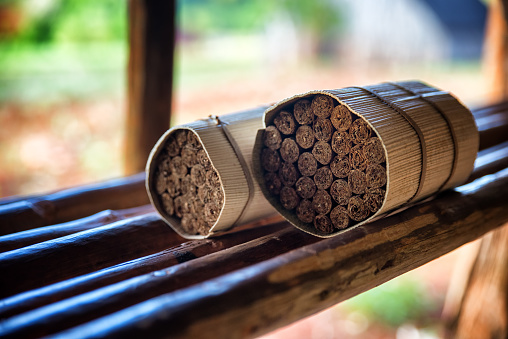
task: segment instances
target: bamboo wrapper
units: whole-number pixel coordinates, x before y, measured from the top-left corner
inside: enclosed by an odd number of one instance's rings
[[[236,225],[244,224],[259,219],[265,218],[276,213],[273,207],[267,202],[252,175],[252,154],[256,133],[262,126],[262,119],[266,106],[250,110],[218,117],[213,116],[187,124],[171,128],[162,136],[152,150],[147,163],[146,170],[147,175],[146,186],[150,200],[165,222],[183,237],[190,239],[200,239],[212,236],[228,230]],[[196,137],[199,144],[193,151],[203,150],[209,162],[209,169],[207,173],[214,170],[218,176],[218,191],[223,200],[217,218],[197,231],[183,223],[184,219],[168,212],[157,188],[157,175],[162,162],[166,156],[168,144],[182,131],[186,131]],[[204,209],[194,215],[199,218],[199,214],[205,213],[206,205]],[[189,195],[185,195],[182,200],[188,202]],[[217,196],[213,196],[210,200],[218,200]],[[192,171],[188,169],[187,176]]]
[[[354,227],[359,226],[393,210],[426,198],[438,192],[464,183],[472,171],[479,143],[478,131],[470,111],[450,94],[423,83],[415,81],[387,83],[363,87],[352,87],[335,90],[312,91],[283,100],[269,108],[264,115],[264,129],[258,133],[254,155],[255,175],[266,198],[291,223],[302,230],[321,237],[334,236]],[[386,170],[386,184],[379,188],[361,187],[355,192],[355,177],[362,178],[362,173],[342,180],[334,175],[332,179],[340,182],[328,188],[329,179],[323,191],[318,188],[312,199],[300,194],[298,183],[288,188],[283,185],[278,197],[273,188],[273,182],[267,180],[271,175],[264,162],[266,154],[274,151],[266,151],[264,131],[270,126],[281,127],[282,138],[293,138],[294,132],[286,131],[281,123],[283,111],[290,112],[296,122],[295,130],[306,124],[312,127],[315,139],[323,138],[322,126],[327,125],[321,121],[328,118],[333,122],[335,112],[319,116],[313,103],[320,97],[324,103],[328,97],[333,99],[333,107],[344,106],[351,114],[353,123],[346,132],[353,139],[353,125],[363,125],[360,119],[367,123],[371,130],[368,138],[378,138],[382,145],[385,161],[379,165]],[[317,168],[332,167],[335,156],[343,159],[349,157],[349,164],[359,165],[354,161],[362,158],[351,154],[355,146],[358,153],[365,154],[366,140],[352,142],[345,156],[338,154],[336,148],[332,153],[333,162],[326,159],[317,162]],[[351,220],[358,206],[368,201],[369,195],[374,189],[377,194],[383,194],[382,204],[361,220]],[[334,188],[341,188],[346,180],[352,191],[348,206],[342,205],[340,199],[334,199]],[[312,123],[298,121],[297,106],[316,111]],[[350,171],[369,173],[367,169],[373,164],[363,159],[359,168],[351,167]],[[316,141],[314,148],[304,149],[299,145],[300,158],[305,151],[320,156],[319,152],[315,153],[316,146],[320,141]],[[281,162],[287,167],[295,158],[290,159],[286,156]],[[314,210],[305,215],[302,211],[312,203]],[[304,176],[305,169],[298,164],[299,173]],[[284,194],[293,189],[301,195]],[[324,135],[326,143],[333,145],[334,137],[327,141]],[[283,157],[283,147],[275,151]],[[349,222],[345,221],[344,213],[349,214]],[[314,174],[314,181],[318,187],[319,181]],[[291,118],[287,118],[286,125],[291,125]],[[333,133],[340,132],[334,124]],[[317,193],[325,198],[316,199]],[[307,106],[301,103],[307,100]],[[309,222],[314,217],[314,224]],[[292,199],[297,203],[290,203]]]

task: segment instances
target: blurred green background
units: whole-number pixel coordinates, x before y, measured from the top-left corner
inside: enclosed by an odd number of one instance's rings
[[[486,101],[487,87],[482,71],[481,57],[485,19],[485,6],[477,0],[273,0],[183,0],[178,2],[178,22],[175,67],[175,88],[172,123],[177,124],[214,114],[219,115],[275,101],[310,89],[333,88],[405,79],[420,79],[452,92],[467,104],[474,106]],[[0,196],[43,192],[122,175],[126,97],[126,68],[128,60],[128,1],[114,0],[0,0]],[[441,337],[444,330],[440,315],[456,252],[436,262],[405,275],[315,316],[267,336],[271,338],[428,338]]]

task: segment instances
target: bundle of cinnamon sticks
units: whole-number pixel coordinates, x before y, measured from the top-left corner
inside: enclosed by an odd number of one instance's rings
[[[267,109],[263,107],[235,114],[209,118],[173,128],[164,134],[154,148],[147,164],[147,188],[151,201],[164,220],[181,235],[188,238],[205,238],[225,231],[239,224],[263,218],[277,211],[294,225],[304,231],[322,237],[333,236],[399,208],[423,199],[437,192],[463,183],[472,171],[479,143],[478,132],[471,112],[450,94],[420,82],[412,81],[304,93],[281,101]]]
[[[321,237],[329,237],[366,222],[385,213],[425,198],[439,191],[463,183],[471,173],[478,148],[478,132],[470,111],[455,99],[452,95],[420,82],[387,83],[363,87],[352,87],[339,90],[313,91],[286,99],[269,108],[264,115],[265,128],[258,141],[261,145],[255,173],[265,196],[282,215],[298,228]]]

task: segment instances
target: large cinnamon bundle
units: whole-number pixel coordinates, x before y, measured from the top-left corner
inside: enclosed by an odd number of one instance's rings
[[[265,196],[280,213],[298,228],[321,237],[328,237],[364,223],[384,213],[425,198],[437,192],[463,183],[471,173],[478,148],[478,132],[470,111],[450,94],[419,82],[400,82],[361,87],[353,87],[337,90],[313,91],[286,99],[269,108],[264,115],[265,130],[259,133],[254,154],[255,173]]]
[[[146,185],[151,202],[162,217],[173,229],[186,238],[205,238],[229,229],[237,224],[243,224],[272,215],[276,212],[265,199],[252,175],[252,151],[257,131],[262,127],[262,120],[265,106],[248,111],[216,117],[212,116],[208,118],[172,128],[163,135],[153,149],[148,160],[146,169],[147,175]]]

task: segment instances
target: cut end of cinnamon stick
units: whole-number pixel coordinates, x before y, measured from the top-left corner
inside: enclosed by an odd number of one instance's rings
[[[313,121],[313,112],[311,108],[311,103],[309,100],[301,99],[296,102],[294,106],[294,116],[297,122],[302,125],[311,124]]]
[[[327,95],[315,95],[311,103],[312,112],[318,117],[321,118],[325,118],[329,117],[334,107],[334,99]]]
[[[293,188],[285,186],[281,189],[280,196],[280,201],[283,207],[288,210],[292,210],[292,209],[296,208],[300,200],[296,192]]]
[[[308,149],[312,147],[315,143],[315,139],[314,132],[311,126],[307,125],[302,125],[297,129],[296,134],[296,141],[300,147],[304,149]]]
[[[292,114],[286,111],[281,111],[278,116],[274,119],[274,123],[276,127],[281,133],[285,135],[289,135],[294,133],[296,129],[296,122]]]
[[[337,131],[342,132],[346,131],[350,128],[352,121],[352,117],[351,113],[347,107],[339,104],[333,109],[330,120]]]
[[[276,150],[280,148],[282,142],[282,138],[280,133],[278,129],[274,126],[267,126],[264,132],[263,138],[263,142],[265,146],[271,149]]]
[[[297,161],[299,157],[299,148],[296,142],[293,138],[285,138],[281,145],[280,154],[283,160],[290,163],[293,163]]]
[[[365,201],[359,196],[354,196],[349,200],[348,207],[348,213],[350,218],[356,221],[361,221],[365,220],[368,216],[369,214],[369,210],[367,205]]]

